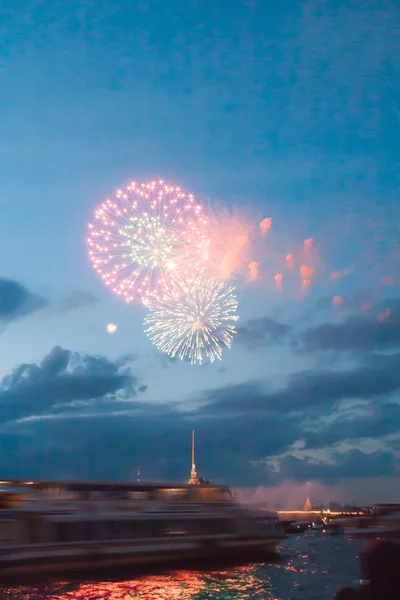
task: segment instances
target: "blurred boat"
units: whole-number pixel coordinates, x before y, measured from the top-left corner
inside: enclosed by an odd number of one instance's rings
[[[324,527],[324,532],[329,535],[340,535],[344,534],[344,528],[342,524],[338,522],[328,522]]]
[[[2,481],[0,485],[10,491],[0,494],[0,577],[15,574],[56,572],[103,568],[109,566],[156,564],[193,558],[205,559],[214,556],[245,555],[256,551],[262,553],[274,550],[278,541],[286,536],[276,513],[256,510],[237,504],[228,487],[211,485],[73,482],[40,482]]]
[[[310,524],[305,522],[287,521],[281,521],[282,524],[284,529],[284,532],[289,535],[290,534],[298,534],[303,533],[310,528]]]
[[[367,515],[351,519],[347,519],[343,521],[344,528],[346,536],[354,537],[377,538],[387,538],[391,537],[395,538],[400,537],[400,504],[377,504],[372,509],[369,515]]]

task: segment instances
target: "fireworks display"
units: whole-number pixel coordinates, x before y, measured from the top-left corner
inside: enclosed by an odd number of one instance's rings
[[[270,293],[294,294],[304,299],[321,265],[318,261],[318,249],[310,236],[300,244],[291,239],[286,243],[273,231],[273,217],[266,217],[259,221],[243,207],[208,206],[206,215],[202,205],[178,186],[166,184],[162,179],[144,183],[131,182],[126,188],[117,191],[114,200],[106,199],[95,209],[93,221],[89,224],[88,251],[90,262],[107,288],[128,303],[136,301],[147,307],[148,313],[144,320],[145,332],[150,340],[160,351],[195,364],[221,359],[224,348],[230,348],[238,318],[235,290],[227,283],[234,280],[239,286],[268,284]],[[331,272],[330,281],[338,280],[353,273],[353,267]],[[342,296],[334,295],[331,303],[338,313],[344,302]],[[110,323],[106,327],[107,334],[114,335],[118,326]],[[379,317],[383,321],[389,317],[385,312]]]
[[[117,190],[115,200],[106,199],[94,212],[94,222],[89,224],[88,253],[93,267],[99,274],[105,285],[127,302],[131,302],[138,297],[145,305],[151,296],[162,294],[162,288],[168,284],[171,273],[180,278],[201,271],[201,259],[207,245],[205,229],[206,222],[201,205],[196,202],[193,194],[185,194],[179,187],[166,185],[163,180],[139,184],[133,181],[125,190]]]
[[[221,359],[223,347],[230,347],[231,340],[235,332],[234,324],[238,320],[236,296],[232,287],[228,287],[223,283],[199,276],[186,281],[174,280],[162,297],[150,303],[148,316],[144,320],[146,334],[155,345],[159,349],[172,357],[188,360],[192,363],[201,363],[207,358],[211,363],[216,359]]]

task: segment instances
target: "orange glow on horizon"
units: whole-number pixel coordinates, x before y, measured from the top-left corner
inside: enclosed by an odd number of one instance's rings
[[[351,512],[343,511],[332,511],[312,509],[313,510],[292,510],[288,509],[286,510],[277,510],[278,516],[283,515],[281,516],[290,515],[299,515],[303,516],[310,515],[321,515],[321,514],[334,516],[347,515],[355,515],[364,514],[359,511],[349,511]]]

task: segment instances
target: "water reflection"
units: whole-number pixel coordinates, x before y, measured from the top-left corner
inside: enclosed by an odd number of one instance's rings
[[[237,567],[204,571],[175,571],[159,575],[149,575],[124,581],[82,582],[63,582],[38,588],[34,587],[3,588],[0,597],[9,600],[189,600],[289,600],[324,600],[331,599],[336,591],[344,585],[349,585],[358,575],[357,555],[362,546],[361,542],[355,543],[341,537],[329,537],[317,535],[301,535],[289,538],[280,547],[281,560],[274,563],[260,563]]]

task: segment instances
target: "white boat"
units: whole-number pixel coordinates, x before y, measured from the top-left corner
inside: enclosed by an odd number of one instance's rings
[[[400,537],[400,504],[377,504],[372,509],[369,515],[359,517],[345,521],[345,534],[351,537],[364,537],[373,538]]]
[[[156,564],[193,558],[223,557],[234,554],[274,551],[277,542],[286,536],[276,513],[254,510],[236,503],[228,487],[211,485],[71,482],[25,482],[12,480],[0,482],[0,486],[8,491],[0,492],[0,577],[17,574],[56,572],[129,565]]]

